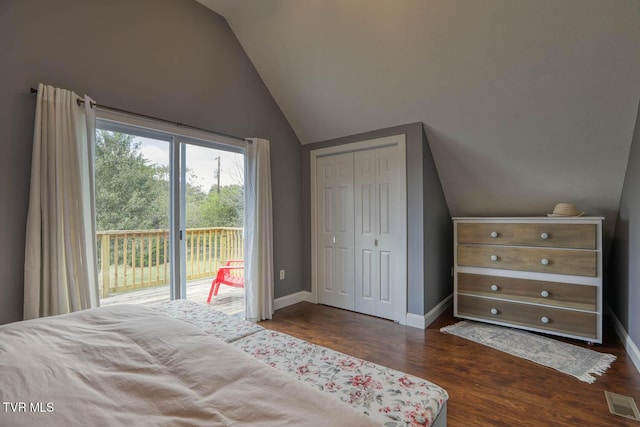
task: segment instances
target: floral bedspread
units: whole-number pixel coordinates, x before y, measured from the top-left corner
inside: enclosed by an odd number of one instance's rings
[[[239,317],[233,316],[214,309],[206,305],[192,301],[184,300],[174,300],[149,305],[148,307],[154,309],[174,318],[184,321],[199,328],[209,334],[229,343],[254,333],[259,332],[264,330],[264,328]]]
[[[430,426],[448,398],[447,392],[439,386],[425,380],[317,345],[281,333],[264,329],[231,343],[235,346],[269,365],[294,376],[299,380],[330,394],[375,419],[385,426]]]
[[[175,300],[149,305],[153,309],[191,324],[210,334],[227,342],[273,367],[339,399],[373,418],[382,425],[389,427],[402,426],[430,426],[448,398],[447,392],[431,382],[323,347],[279,332],[267,330],[260,326],[237,317],[221,312],[201,303],[184,300]]]

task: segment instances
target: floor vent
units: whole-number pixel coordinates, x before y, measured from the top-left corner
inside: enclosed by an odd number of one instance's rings
[[[605,391],[605,396],[611,413],[617,415],[634,420],[640,421],[640,413],[633,398],[631,397]]]

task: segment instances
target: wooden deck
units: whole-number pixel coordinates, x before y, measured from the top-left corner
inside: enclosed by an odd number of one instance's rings
[[[105,298],[102,298],[100,302],[101,306],[106,306],[116,304],[150,304],[168,300],[169,298],[169,289],[168,285],[164,285],[147,289],[122,293]],[[233,315],[238,315],[242,316],[244,313],[244,289],[221,285],[217,296],[213,296],[210,305],[217,310]],[[188,300],[195,301],[201,303],[206,303],[211,284],[212,278],[188,281],[186,295]]]

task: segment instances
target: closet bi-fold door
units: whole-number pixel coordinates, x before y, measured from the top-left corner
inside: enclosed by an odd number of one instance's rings
[[[400,305],[398,287],[405,285],[400,281],[399,271],[404,248],[398,247],[401,240],[401,212],[405,209],[398,209],[400,188],[398,176],[400,169],[397,148],[394,146],[356,152],[354,156],[355,240],[355,311],[393,320]]]
[[[316,181],[318,240],[317,265],[318,299],[319,303],[345,309],[353,310],[355,301],[354,286],[354,203],[354,178],[353,174],[354,156],[353,152],[318,158],[316,171],[317,175]]]

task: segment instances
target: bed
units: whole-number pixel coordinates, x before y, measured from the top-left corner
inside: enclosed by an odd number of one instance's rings
[[[185,301],[175,301],[147,306],[119,305],[0,326],[0,425],[25,426],[42,425],[223,426],[229,425],[302,426],[446,425],[446,391],[430,382],[279,333],[212,309],[206,305]]]

